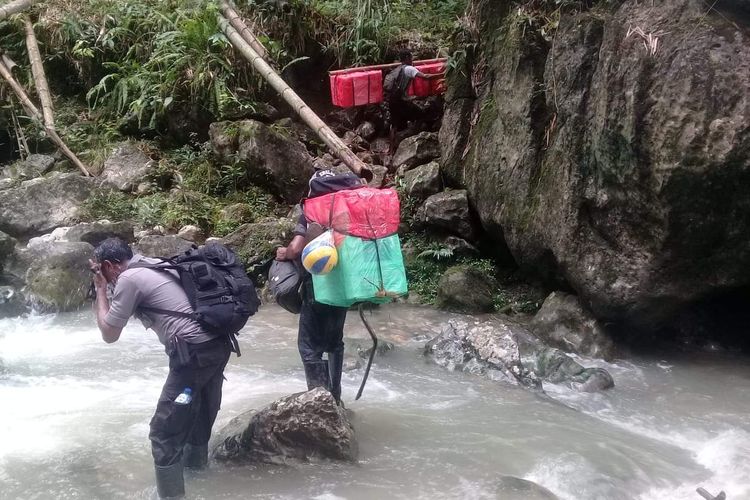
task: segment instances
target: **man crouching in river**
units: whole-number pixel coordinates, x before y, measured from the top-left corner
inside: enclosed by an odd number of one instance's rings
[[[169,357],[169,372],[150,424],[150,437],[155,465],[157,490],[160,498],[180,498],[184,496],[183,467],[201,468],[206,466],[210,433],[221,403],[224,369],[229,359],[231,347],[227,338],[210,335],[192,318],[162,313],[176,311],[187,316],[193,311],[176,273],[140,267],[145,264],[159,264],[159,260],[146,258],[133,252],[125,242],[116,238],[108,238],[94,250],[94,260],[89,261],[94,277],[96,300],[94,307],[98,326],[106,343],[116,342],[130,317],[134,315],[157,334]],[[107,283],[116,285],[111,302],[107,297]]]

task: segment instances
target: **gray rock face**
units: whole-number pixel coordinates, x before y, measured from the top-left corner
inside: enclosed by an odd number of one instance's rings
[[[232,250],[246,263],[270,257],[274,255],[275,248],[286,245],[291,239],[295,222],[284,218],[276,220],[270,220],[254,223],[244,224],[232,233],[223,238],[223,243]]]
[[[422,223],[449,233],[454,234],[471,241],[476,237],[476,233],[469,206],[466,190],[452,190],[430,196],[418,210],[415,218]]]
[[[530,481],[512,476],[502,476],[499,481],[497,492],[497,498],[500,500],[505,499],[516,500],[558,500],[558,497],[546,488]]]
[[[187,225],[180,228],[178,232],[177,236],[185,240],[199,244],[202,244],[205,240],[205,235],[202,229],[194,225]]]
[[[101,178],[121,191],[134,191],[142,182],[146,181],[148,177],[153,171],[156,165],[135,143],[124,143],[116,147],[104,164],[103,170],[101,174]]]
[[[9,166],[6,170],[2,172],[2,177],[11,178],[19,180],[27,180],[42,176],[50,171],[54,167],[55,161],[54,157],[48,155],[38,154],[32,154],[25,160],[20,160]]]
[[[258,462],[279,464],[320,459],[338,460],[350,462],[356,460],[358,449],[353,428],[344,409],[338,406],[329,392],[320,387],[310,391],[281,398],[260,411],[249,411],[235,418],[219,432],[212,448],[213,457],[223,462],[246,463]]]
[[[455,319],[443,325],[441,333],[426,345],[425,354],[438,364],[452,371],[458,370],[532,388],[541,388],[542,381],[564,385],[580,391],[589,392],[608,389],[614,386],[614,381],[607,371],[599,368],[585,368],[559,350],[545,346],[532,336],[525,327],[507,317],[497,315],[481,319],[467,320]]]
[[[373,179],[367,184],[370,186],[375,188],[379,188],[383,187],[386,175],[388,174],[388,168],[384,166],[380,165],[369,165],[370,168],[373,174]]]
[[[561,292],[553,292],[545,300],[541,308],[536,314],[529,326],[534,334],[547,344],[561,349],[565,351],[599,358],[610,359],[614,356],[615,348],[613,342],[599,322],[589,313],[585,311],[575,296]]]
[[[222,160],[231,161],[235,158],[244,165],[251,180],[266,187],[278,196],[290,203],[298,202],[307,192],[309,178],[313,174],[312,159],[303,145],[298,141],[292,139],[264,124],[253,120],[245,120],[238,122],[218,122],[211,124],[209,132],[213,149]]]
[[[37,179],[23,183],[18,187],[5,190],[0,198],[0,229],[13,237],[27,237],[42,234],[61,226],[70,225],[77,221],[80,207],[92,192],[96,184],[96,180],[73,173],[53,177]]]
[[[93,248],[90,244],[83,242],[62,242],[58,241],[40,245],[28,250],[30,264],[25,276],[27,297],[37,310],[45,312],[52,311],[69,311],[77,309],[85,303],[91,280],[91,274],[89,270],[88,261],[93,255]]]
[[[651,330],[671,321],[677,311],[697,299],[750,283],[750,199],[744,194],[750,182],[750,136],[747,132],[747,118],[750,114],[750,42],[747,18],[732,12],[707,11],[704,2],[697,0],[610,3],[608,12],[563,14],[552,45],[520,26],[516,10],[507,2],[475,2],[481,22],[480,53],[474,60],[488,64],[481,82],[476,82],[478,98],[456,94],[448,104],[441,137],[455,137],[453,142],[444,141],[444,172],[453,184],[464,184],[486,230],[504,238],[517,261],[526,268],[563,275],[598,318]],[[629,27],[650,27],[660,43],[652,54],[637,34],[627,35]]]
[[[181,253],[191,248],[194,243],[184,239],[176,235],[148,235],[141,238],[134,247],[134,251],[148,257],[170,257]]]
[[[449,268],[439,280],[437,293],[436,304],[440,309],[469,314],[492,312],[494,308],[494,296],[496,289],[496,284],[493,278],[469,266],[460,265]]]
[[[414,136],[404,139],[399,145],[393,157],[391,164],[396,168],[405,165],[410,168],[427,163],[440,157],[441,152],[437,133],[422,132]]]
[[[441,188],[440,168],[438,162],[431,162],[427,164],[420,166],[408,171],[404,175],[404,189],[409,196],[419,199],[425,199],[439,192]]]
[[[2,264],[6,258],[12,254],[14,250],[16,241],[10,236],[0,231],[0,271],[2,271]]]
[[[129,243],[134,242],[134,227],[132,223],[127,221],[117,222],[98,221],[93,223],[81,223],[70,228],[65,235],[64,239],[68,241],[80,241],[88,243],[95,247],[104,240],[111,237],[117,237]]]
[[[356,129],[355,132],[364,139],[368,141],[372,140],[375,136],[377,132],[375,126],[372,122],[366,121],[360,124]]]
[[[16,287],[10,286],[0,286],[0,319],[10,317],[14,317],[30,312],[22,293]]]

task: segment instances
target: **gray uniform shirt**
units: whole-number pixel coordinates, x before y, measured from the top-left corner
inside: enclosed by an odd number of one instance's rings
[[[150,307],[179,312],[192,313],[192,308],[178,278],[177,271],[166,272],[132,266],[138,263],[160,264],[161,260],[148,258],[136,253],[129,262],[128,267],[118,278],[108,312],[104,319],[106,323],[114,327],[121,328],[125,326],[132,315],[136,315],[147,329],[155,331],[161,343],[166,346],[168,339],[177,334],[185,341],[193,344],[205,342],[215,337],[204,331],[200,324],[192,319],[144,311],[138,308]]]

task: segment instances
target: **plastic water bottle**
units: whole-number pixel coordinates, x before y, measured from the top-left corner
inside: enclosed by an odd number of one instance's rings
[[[191,396],[192,390],[187,386],[176,398],[174,401],[177,404],[182,405],[186,405],[190,403],[192,399],[192,394]]]

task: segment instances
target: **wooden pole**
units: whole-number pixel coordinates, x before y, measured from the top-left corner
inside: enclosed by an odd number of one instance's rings
[[[294,110],[308,126],[312,128],[335,155],[339,157],[347,166],[354,173],[368,181],[372,180],[372,172],[363,161],[358,158],[343,142],[291,88],[265,61],[225,18],[219,15],[217,19],[222,30],[232,44],[243,56],[249,60],[255,69],[281,96]]]
[[[25,91],[15,80],[4,62],[0,59],[0,75],[5,79],[17,96],[22,105],[31,117],[39,121],[43,126],[48,137],[57,145],[76,167],[80,169],[85,176],[92,176],[83,164],[61,139],[54,129],[49,128],[44,122],[43,116],[38,109],[29,98]]]
[[[268,59],[268,52],[259,40],[254,35],[243,21],[232,4],[226,0],[222,0],[220,6],[221,11],[224,16],[239,33],[246,42],[264,59]]]
[[[23,19],[26,35],[26,44],[34,82],[41,104],[43,117],[45,126],[51,129],[55,128],[54,122],[53,105],[49,88],[33,26],[29,18],[25,15]]]
[[[36,0],[17,0],[7,3],[6,5],[0,6],[0,21],[12,15],[23,11],[28,9],[34,4]]]

